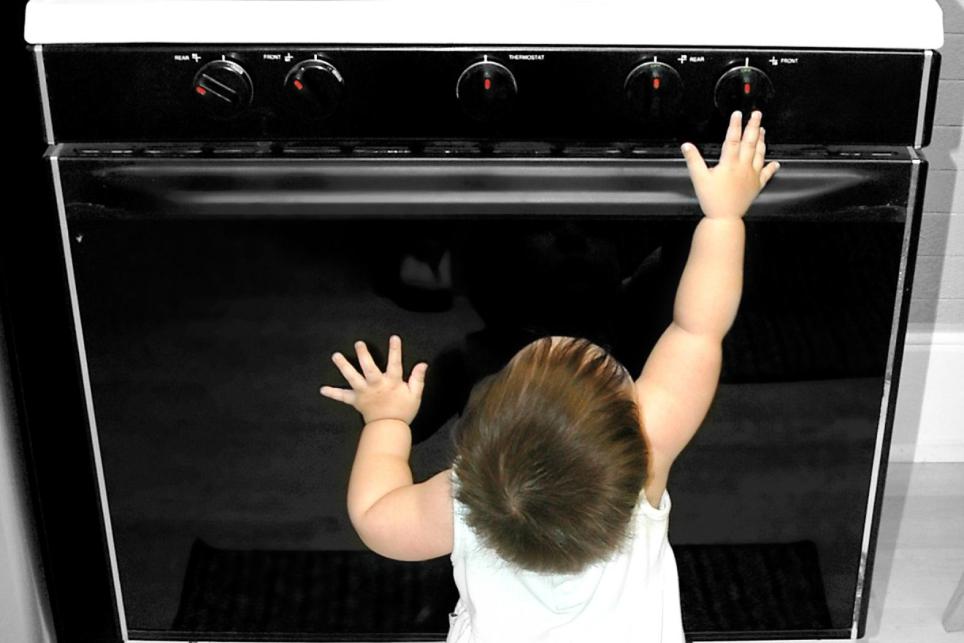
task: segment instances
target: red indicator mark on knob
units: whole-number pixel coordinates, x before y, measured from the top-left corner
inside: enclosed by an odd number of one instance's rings
[[[202,96],[206,94],[206,91],[202,86],[198,85],[195,89],[198,94]]]
[[[749,83],[744,83],[744,94],[750,94],[751,90],[751,84]]]
[[[485,78],[484,81],[484,89],[486,90],[490,90],[491,88],[491,79],[489,78]]]
[[[293,82],[294,86],[300,91],[303,90],[304,86],[302,82],[300,80],[296,79]]]
[[[659,89],[660,85],[660,78],[656,77],[652,78],[653,89]]]

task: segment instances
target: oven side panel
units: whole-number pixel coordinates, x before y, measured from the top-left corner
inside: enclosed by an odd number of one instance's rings
[[[48,643],[53,642],[53,626],[43,578],[34,512],[29,492],[30,486],[24,461],[24,438],[21,433],[16,391],[16,376],[10,357],[11,334],[7,303],[3,294],[8,275],[14,274],[13,266],[7,263],[9,236],[16,228],[8,215],[0,221],[0,618],[4,639]],[[15,121],[23,124],[24,135],[15,142],[17,153],[33,155],[35,162],[29,166],[28,182],[23,186],[37,189],[42,173],[41,152],[44,148],[41,119],[34,103],[21,100]],[[24,49],[22,64],[17,67],[20,86],[39,95],[36,69],[32,49]]]
[[[53,159],[37,157],[28,173],[36,180],[35,200],[25,209],[3,219],[2,249],[5,295],[4,321],[17,415],[21,425],[25,466],[37,527],[40,553],[56,638],[62,642],[113,643],[122,640],[99,497],[81,379],[54,185],[57,180]]]
[[[894,420],[897,403],[902,362],[911,302],[917,254],[929,164],[924,154],[917,152],[920,159],[914,163],[907,206],[907,215],[898,282],[898,287],[895,297],[894,330],[890,338],[892,355],[885,375],[884,410],[880,420],[883,426],[877,457],[876,471],[872,475],[872,489],[873,502],[865,519],[871,523],[864,536],[870,540],[865,550],[857,582],[857,594],[855,600],[854,628],[858,639],[865,638],[881,515],[883,506]]]

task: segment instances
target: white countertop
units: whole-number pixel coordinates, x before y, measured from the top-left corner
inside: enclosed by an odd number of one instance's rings
[[[487,0],[483,2],[428,0],[28,0],[23,34],[27,43],[213,43],[459,45],[627,45],[673,47],[860,48],[937,49],[943,45],[942,11],[936,0],[517,0]]]

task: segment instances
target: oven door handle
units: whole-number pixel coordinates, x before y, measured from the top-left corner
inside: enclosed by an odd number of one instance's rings
[[[171,158],[125,159],[61,158],[59,163],[67,216],[72,219],[175,218],[277,218],[495,216],[633,216],[691,218],[702,215],[683,159],[387,159],[298,159],[262,158]],[[913,162],[878,161],[782,160],[782,168],[757,198],[747,215],[748,219],[904,220],[912,184],[927,174],[915,171]]]

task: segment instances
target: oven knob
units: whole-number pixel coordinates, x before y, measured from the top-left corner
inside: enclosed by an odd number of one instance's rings
[[[682,97],[682,81],[677,71],[670,66],[656,61],[650,61],[637,66],[628,75],[624,84],[624,88],[632,117],[636,120],[650,121],[678,116]]]
[[[750,115],[753,110],[765,111],[775,94],[771,81],[763,71],[755,67],[749,66],[740,66],[729,70],[718,80],[714,93],[715,106],[727,120],[734,110],[741,110],[744,116],[744,120],[748,120]]]
[[[247,107],[251,102],[253,94],[252,80],[242,66],[233,61],[224,59],[210,62],[201,67],[196,74],[193,82],[194,94],[210,114],[220,117],[233,116]]]
[[[493,122],[503,119],[512,111],[518,91],[516,81],[510,70],[502,64],[489,60],[483,60],[475,63],[466,68],[459,77],[456,88],[456,97],[465,112],[471,119],[482,122]]]
[[[326,118],[332,115],[340,104],[344,91],[344,79],[337,69],[331,64],[325,61],[316,59],[300,61],[287,74],[284,85],[286,94],[296,101],[310,108],[313,115],[318,118]]]

